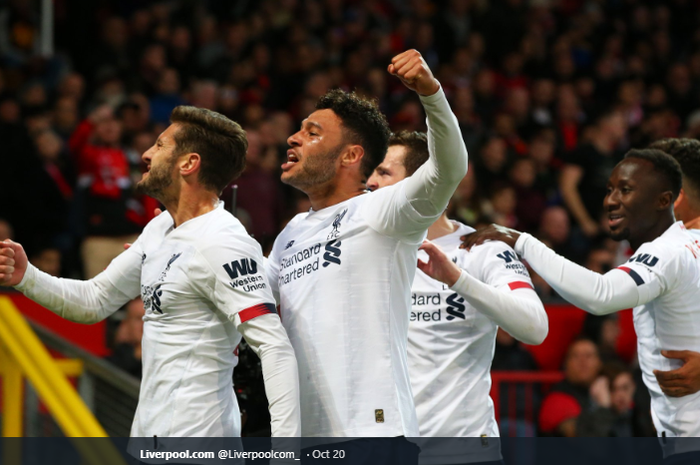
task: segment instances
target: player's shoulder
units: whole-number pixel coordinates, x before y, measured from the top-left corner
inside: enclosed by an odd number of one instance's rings
[[[220,253],[223,254],[227,252],[236,251],[247,254],[252,253],[261,254],[261,248],[258,242],[250,236],[245,228],[239,220],[229,212],[221,208],[216,210],[196,232],[193,236],[192,240],[196,247],[204,254],[208,256],[215,256]]]
[[[649,269],[658,269],[663,268],[672,263],[682,263],[688,261],[694,263],[696,255],[700,254],[700,249],[697,248],[696,240],[685,228],[681,222],[676,222],[661,235],[654,239],[641,245],[630,258],[627,262],[627,264],[641,265]]]
[[[504,242],[495,240],[485,242],[477,246],[472,247],[470,251],[464,256],[464,268],[468,269],[473,273],[485,276],[494,274],[513,273],[525,276],[529,276],[526,268],[515,251],[509,245]]]
[[[490,240],[471,248],[470,253],[473,259],[484,259],[491,258],[501,260],[506,263],[513,261],[519,261],[519,258],[514,249],[504,242],[496,240]]]
[[[454,220],[449,220],[455,228],[454,231],[448,234],[431,240],[435,244],[448,255],[453,254],[461,255],[467,251],[459,248],[462,242],[461,237],[473,233],[475,230],[469,226]]]
[[[664,255],[670,256],[683,254],[687,244],[691,243],[695,241],[695,237],[683,226],[682,222],[678,221],[671,226],[662,234],[653,240],[642,244],[635,253],[636,256],[641,252],[648,253],[655,252]],[[666,257],[657,257],[661,259]]]

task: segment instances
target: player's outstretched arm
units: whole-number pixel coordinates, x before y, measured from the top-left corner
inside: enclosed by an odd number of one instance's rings
[[[413,175],[406,182],[405,192],[409,202],[417,212],[426,217],[432,217],[443,212],[456,187],[466,174],[468,157],[467,152],[456,117],[452,112],[443,90],[419,52],[415,50],[409,50],[394,57],[387,71],[396,76],[410,89],[418,93],[427,116],[428,134],[429,160]]]
[[[239,325],[238,329],[256,354],[260,357],[271,419],[272,437],[301,437],[301,422],[299,384],[297,363],[293,348],[277,314],[266,314],[251,319]]]
[[[517,339],[528,344],[535,345],[542,344],[548,333],[548,318],[542,303],[534,290],[525,288],[513,289],[502,289],[490,284],[481,281],[456,265],[433,243],[426,240],[420,248],[428,254],[430,260],[426,263],[419,260],[418,268],[431,277],[448,285],[474,307]]]
[[[653,281],[644,286],[644,293],[640,292],[639,284],[625,272],[619,269],[614,269],[604,275],[598,274],[572,262],[557,254],[541,242],[529,234],[516,231],[497,225],[493,225],[464,237],[462,247],[468,249],[489,240],[499,240],[509,245],[551,286],[566,300],[588,312],[597,315],[603,315],[638,306],[656,298],[661,292],[659,281]]]
[[[106,271],[87,281],[57,278],[44,273],[30,264],[22,246],[18,243],[7,240],[0,243],[0,285],[14,287],[28,297],[65,319],[79,323],[90,324],[100,321],[113,313],[124,304],[138,295],[140,291],[140,256],[133,251],[127,251],[115,259]]]
[[[682,397],[693,394],[700,391],[700,353],[691,351],[671,351],[661,350],[662,355],[667,358],[681,360],[684,364],[675,370],[667,371],[654,370],[654,374],[663,392],[670,397]]]

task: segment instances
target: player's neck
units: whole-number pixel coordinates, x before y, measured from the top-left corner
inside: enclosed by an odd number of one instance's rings
[[[458,226],[454,223],[450,221],[447,217],[446,213],[443,213],[429,228],[427,234],[427,240],[434,240],[452,233],[456,231]]]
[[[345,183],[329,183],[306,192],[309,198],[313,210],[318,211],[330,206],[343,202],[366,192],[366,188],[364,184]]]
[[[667,229],[673,225],[675,220],[671,211],[669,214],[659,218],[653,227],[636,237],[630,236],[628,240],[633,251],[635,251],[645,243],[653,241],[664,233]]]
[[[164,205],[174,220],[174,227],[176,228],[189,220],[210,212],[214,210],[218,202],[218,197],[212,192],[201,189],[194,192],[190,192],[186,195],[181,194],[173,202],[164,202]]]
[[[687,230],[688,229],[700,229],[700,216],[699,216],[687,221],[685,221],[684,224]]]

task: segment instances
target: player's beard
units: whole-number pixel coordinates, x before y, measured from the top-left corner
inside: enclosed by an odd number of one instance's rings
[[[282,182],[292,186],[304,192],[324,184],[333,179],[336,175],[335,162],[340,155],[345,144],[341,143],[331,151],[323,154],[303,158],[297,172],[287,177],[282,177]]]
[[[154,198],[162,202],[165,200],[165,191],[173,184],[172,170],[177,160],[177,156],[173,156],[160,165],[154,166],[152,165],[147,177],[136,184],[136,191]]]

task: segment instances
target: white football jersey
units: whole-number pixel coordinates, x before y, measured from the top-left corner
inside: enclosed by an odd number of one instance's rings
[[[416,254],[427,229],[437,217],[425,217],[416,212],[406,198],[404,182],[370,193],[366,193],[321,210],[296,215],[278,237],[266,265],[269,280],[280,305],[280,316],[295,350],[299,368],[303,436],[315,437],[418,436],[418,430],[406,359],[407,332],[410,309],[410,288],[416,269]]]
[[[140,291],[146,311],[143,332],[143,373],[138,406],[131,432],[133,437],[217,437],[240,436],[240,414],[233,388],[232,375],[238,361],[236,350],[242,336],[236,328],[240,324],[256,316],[275,312],[273,296],[263,275],[262,254],[259,244],[249,236],[240,222],[223,208],[222,202],[215,210],[192,219],[174,229],[171,214],[165,212],[149,223],[133,246],[118,257],[110,266],[123,267],[126,272],[140,274]]]
[[[481,437],[482,441],[447,441],[443,447],[433,439],[426,443],[421,454],[421,464],[462,463],[501,460],[498,438],[499,432],[490,395],[491,383],[490,371],[498,326],[445,284],[435,280],[418,270],[413,283],[408,349],[409,371],[416,407],[421,436],[434,438]],[[533,287],[528,272],[513,250],[501,241],[489,241],[468,251],[459,248],[462,236],[475,230],[460,223],[454,222],[458,227],[455,232],[433,240],[458,266],[477,279],[496,288],[509,290]],[[418,258],[428,262],[428,254],[419,250]]]
[[[688,233],[690,233],[694,238],[696,240],[699,242],[700,242],[700,229],[687,229]]]
[[[660,236],[653,241],[643,244],[626,263],[617,268],[628,273],[636,283],[642,296],[649,292],[659,293],[658,297],[645,304],[634,308],[634,324],[638,339],[638,355],[644,381],[651,395],[652,419],[659,435],[669,437],[700,437],[700,392],[680,398],[669,397],[664,395],[653,373],[654,370],[672,370],[681,367],[682,361],[664,358],[660,350],[688,350],[700,352],[700,249],[694,236],[689,234],[681,222],[676,222]]]

